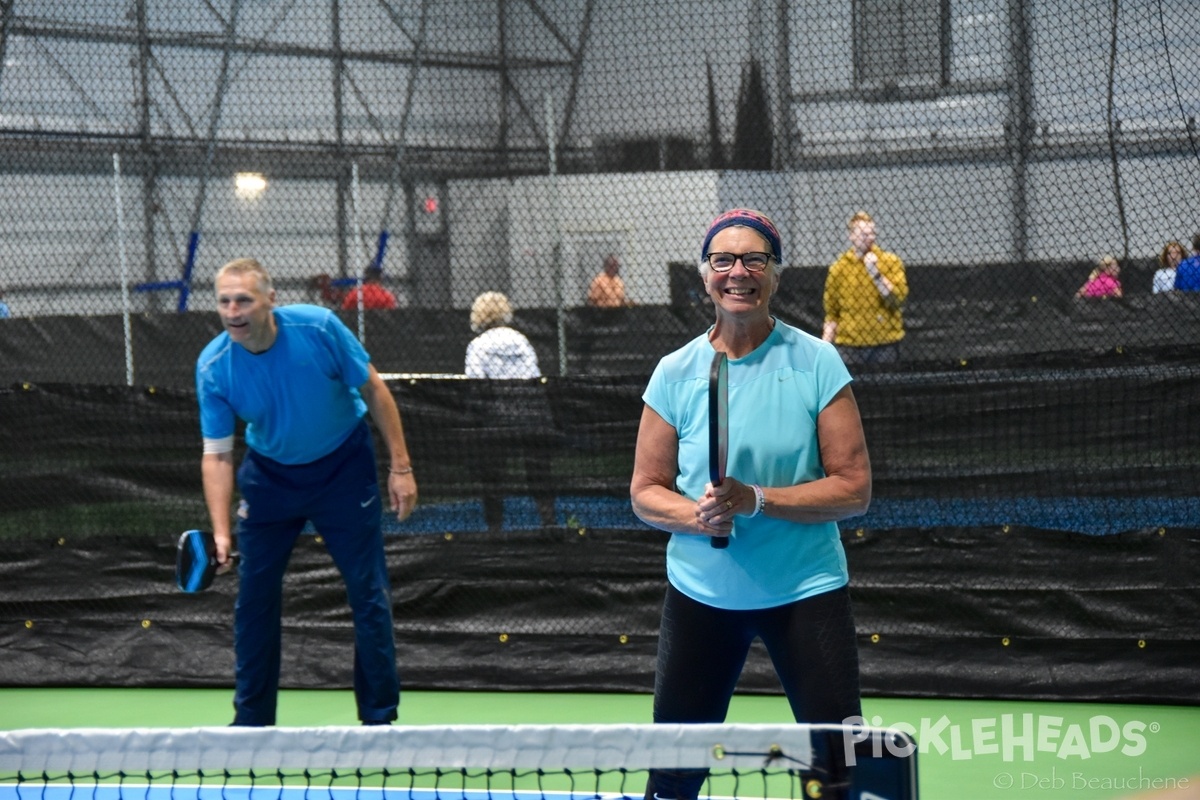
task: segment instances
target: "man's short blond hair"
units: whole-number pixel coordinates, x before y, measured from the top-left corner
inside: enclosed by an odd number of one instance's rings
[[[227,274],[245,275],[250,274],[256,276],[258,289],[266,295],[273,290],[272,280],[266,269],[258,260],[251,258],[239,258],[226,263],[219,269],[214,277],[214,284]]]
[[[866,211],[860,210],[850,217],[847,224],[848,230],[853,231],[854,227],[859,223],[870,223],[874,225],[875,221],[871,215]]]

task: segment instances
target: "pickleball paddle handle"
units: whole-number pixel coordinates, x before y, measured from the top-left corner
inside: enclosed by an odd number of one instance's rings
[[[729,545],[729,537],[725,536],[721,537],[717,536],[710,536],[710,544],[713,549],[727,549]],[[720,480],[712,482],[714,486],[720,485]]]
[[[710,481],[713,486],[719,486],[725,478],[728,442],[727,412],[728,400],[728,359],[725,353],[719,351],[714,353],[709,372],[709,459]],[[710,546],[715,549],[726,549],[730,545],[728,536],[722,537],[710,537]]]

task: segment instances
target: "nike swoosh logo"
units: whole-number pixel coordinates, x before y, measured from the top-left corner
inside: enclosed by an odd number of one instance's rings
[[[360,502],[360,507],[366,508],[375,501],[376,497],[373,496],[365,501]]]

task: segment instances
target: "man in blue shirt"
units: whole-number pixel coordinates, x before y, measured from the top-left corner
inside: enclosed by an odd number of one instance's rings
[[[1195,292],[1200,292],[1200,233],[1192,239],[1192,255],[1180,263],[1176,271],[1174,287],[1176,291]]]
[[[223,266],[214,278],[218,311],[225,330],[202,351],[195,370],[203,440],[202,479],[221,572],[232,568],[231,508],[235,481],[233,450],[236,419],[244,420],[247,451],[235,479],[242,498],[238,506],[239,592],[235,607],[234,634],[236,664],[235,725],[262,726],[275,724],[281,653],[282,578],[295,542],[308,520],[317,528],[345,583],[355,627],[354,686],[359,718],[366,724],[386,724],[396,719],[399,696],[389,582],[382,539],[380,499],[374,447],[364,416],[369,412],[385,444],[390,463],[386,496],[399,520],[407,518],[417,501],[417,490],[398,408],[363,347],[330,310],[306,305],[277,307],[269,273],[254,259],[238,259]]]

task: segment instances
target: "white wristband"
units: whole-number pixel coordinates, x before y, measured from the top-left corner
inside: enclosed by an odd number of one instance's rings
[[[765,505],[765,497],[762,488],[756,484],[752,484],[751,487],[754,492],[756,500],[754,512],[748,516],[755,517],[759,515],[763,512]]]

